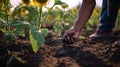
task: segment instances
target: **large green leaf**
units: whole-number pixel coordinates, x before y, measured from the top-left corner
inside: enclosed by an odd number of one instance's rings
[[[14,21],[9,25],[15,27],[15,30],[13,31],[15,34],[16,35],[24,36],[24,31],[27,27],[28,30],[30,26],[30,23],[22,21]]]
[[[9,25],[12,26],[22,29],[21,28],[23,29],[26,28],[29,28],[30,24],[30,23],[23,21],[14,21]]]
[[[40,31],[35,28],[31,26],[30,29],[29,36],[30,34],[30,40],[32,47],[33,51],[36,52],[39,50],[39,49],[43,44],[45,40],[43,34],[40,32],[38,32]]]
[[[35,25],[39,24],[37,23],[38,21],[39,13],[38,9],[34,7],[25,6],[21,8],[22,10],[22,8],[28,11],[27,18],[28,21],[31,21],[29,22]],[[33,18],[33,16],[34,16],[34,17]]]

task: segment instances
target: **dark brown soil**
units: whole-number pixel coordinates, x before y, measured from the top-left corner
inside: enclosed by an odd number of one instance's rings
[[[115,38],[112,38],[106,41],[104,41],[100,43],[90,42],[87,38],[92,32],[88,31],[88,32],[83,33],[86,38],[86,39],[77,41],[73,44],[63,44],[59,37],[50,37],[46,38],[46,41],[43,47],[41,47],[39,51],[36,53],[33,52],[29,42],[30,41],[24,38],[20,39],[19,39],[13,44],[12,45],[8,45],[1,43],[0,44],[0,67],[6,67],[6,64],[8,64],[8,67],[120,67],[120,44],[114,44],[115,40],[116,42],[118,38],[114,39]],[[12,60],[10,59],[12,56]],[[115,34],[117,34],[116,32]],[[9,62],[10,61],[12,62]]]

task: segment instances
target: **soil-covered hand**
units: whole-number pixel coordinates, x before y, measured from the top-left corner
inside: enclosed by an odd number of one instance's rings
[[[79,38],[80,32],[75,30],[76,29],[70,29],[68,30],[64,33],[62,41],[64,42],[62,43],[71,44],[73,43]]]

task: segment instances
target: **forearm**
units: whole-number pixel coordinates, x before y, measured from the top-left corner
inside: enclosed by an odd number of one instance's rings
[[[78,18],[75,24],[73,29],[74,29],[81,32],[81,31],[83,27],[90,17],[95,7],[95,3],[96,5],[95,0],[83,0],[83,2],[79,11]]]

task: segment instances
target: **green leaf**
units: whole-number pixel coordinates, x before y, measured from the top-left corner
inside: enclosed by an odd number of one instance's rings
[[[48,29],[46,28],[42,28],[44,29],[41,29],[38,31],[42,33],[44,37],[48,34]]]
[[[89,20],[87,24],[90,26],[93,26],[94,24],[94,20],[90,19],[92,20]]]
[[[24,29],[16,28],[16,30],[14,30],[15,35],[20,36],[25,36]]]
[[[3,15],[4,16],[5,15],[5,11],[4,10],[0,10],[0,15],[2,16]]]
[[[15,34],[16,35],[24,36],[24,31],[27,27],[29,30],[30,24],[30,23],[22,21],[14,21],[9,25],[15,27],[15,30],[13,31]]]
[[[10,2],[10,0],[5,0],[5,5],[8,5]]]
[[[29,28],[30,24],[30,23],[23,21],[13,21],[10,25],[21,29],[28,28]]]
[[[38,9],[34,7],[24,6],[25,7],[21,7],[21,10],[23,8],[28,11],[29,11],[29,14],[31,14],[35,16],[37,15],[38,17],[39,13]]]
[[[39,14],[39,10],[38,9],[34,7],[25,6],[20,9],[22,9],[23,8],[28,11],[27,18],[28,21],[31,21],[32,24],[37,25]],[[34,16],[34,17],[33,18],[33,16]]]
[[[39,50],[39,49],[43,44],[45,40],[43,35],[40,31],[39,33],[39,30],[38,30],[32,26],[31,25],[29,34],[30,36],[30,40],[32,47],[33,51],[36,52]]]
[[[7,33],[7,30],[5,29],[0,28],[0,29],[3,33]]]
[[[1,17],[0,20],[0,30],[5,33],[7,32],[6,27],[7,29],[7,23],[5,21],[5,19],[4,21]]]
[[[4,28],[6,24],[4,20],[0,18],[0,28]]]
[[[61,1],[59,0],[54,0],[55,4],[57,1]]]
[[[13,33],[6,33],[4,37],[3,36],[3,41],[6,41],[13,42],[13,41],[15,38],[15,34]]]
[[[63,29],[63,27],[61,23],[57,23],[57,21],[54,25],[54,28],[55,32],[59,35],[57,36],[61,36],[61,33]]]
[[[58,5],[67,4],[59,0],[55,0],[55,5]]]

